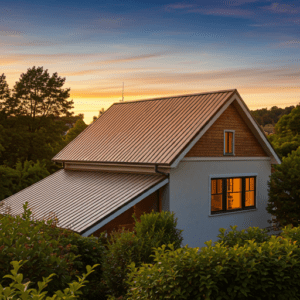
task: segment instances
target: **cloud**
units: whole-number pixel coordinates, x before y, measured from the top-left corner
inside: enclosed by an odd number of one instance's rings
[[[298,7],[294,5],[288,4],[273,3],[269,6],[262,7],[265,9],[270,11],[274,13],[287,14],[299,14],[300,12],[300,7]]]
[[[30,64],[34,63],[36,65],[46,63],[48,64],[61,62],[61,61],[65,62],[69,61],[73,63],[77,60],[84,60],[94,58],[98,58],[102,56],[101,54],[90,54],[78,53],[80,54],[72,53],[58,53],[56,54],[13,54],[3,55],[0,59],[0,65],[4,66],[5,65],[26,64],[30,63]]]
[[[160,57],[166,54],[166,52],[159,52],[157,53],[147,54],[132,56],[123,57],[114,59],[107,60],[95,61],[91,63],[88,64],[92,65],[101,65],[114,64],[118,64],[136,61],[143,60]]]
[[[290,40],[286,41],[276,44],[272,45],[272,47],[279,48],[296,48],[300,47],[300,40],[296,40],[296,39],[294,40]]]
[[[254,15],[254,12],[250,10],[234,8],[216,8],[206,9],[198,8],[196,9],[188,10],[189,13],[199,13],[207,15],[221,16],[228,17],[249,17]]]

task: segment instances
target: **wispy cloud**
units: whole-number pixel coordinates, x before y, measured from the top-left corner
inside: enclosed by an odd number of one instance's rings
[[[203,8],[196,8],[198,9],[192,9],[187,11],[190,13],[199,13],[207,15],[221,16],[228,17],[249,17],[254,15],[254,12],[250,10],[245,9],[233,8],[211,8],[207,9]]]
[[[295,40],[290,40],[275,44],[272,45],[272,47],[277,48],[299,48],[300,46],[300,40],[299,40],[293,39]]]
[[[274,13],[287,14],[299,14],[300,12],[300,7],[290,4],[273,3],[269,6],[262,7],[265,9],[270,11]]]
[[[162,56],[166,54],[166,52],[157,52],[159,53],[141,54],[143,55],[130,56],[117,58],[113,59],[96,61],[88,64],[93,65],[100,65],[115,64],[119,64],[131,62],[135,61],[144,60],[161,57]]]

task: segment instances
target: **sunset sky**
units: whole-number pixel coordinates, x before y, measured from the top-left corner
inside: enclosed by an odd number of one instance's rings
[[[90,123],[93,117],[102,107],[106,109],[121,98],[123,81],[125,85],[125,100],[145,99],[154,97],[237,88],[242,97],[250,109],[277,106],[282,107],[299,104],[300,100],[300,1],[278,1],[232,0],[216,1],[212,0],[198,1],[109,1],[29,0],[25,1],[11,0],[1,0],[0,8],[0,58],[1,74],[4,73],[11,88],[22,73],[33,66],[42,66],[51,73],[56,72],[67,80],[65,86],[71,88],[71,96],[75,104],[74,113],[84,113],[86,123]]]

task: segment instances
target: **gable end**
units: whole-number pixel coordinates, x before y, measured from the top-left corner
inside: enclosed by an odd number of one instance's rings
[[[235,105],[235,101],[229,105],[229,106],[214,123],[197,142],[186,155],[185,157],[224,157],[224,130],[235,130],[234,156],[239,157],[267,157],[267,154],[251,130],[238,111]]]

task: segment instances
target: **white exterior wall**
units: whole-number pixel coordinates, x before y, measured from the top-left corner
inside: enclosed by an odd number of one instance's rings
[[[169,188],[169,209],[174,212],[178,220],[178,228],[183,229],[184,245],[188,244],[191,247],[200,247],[205,246],[204,242],[209,240],[216,241],[219,233],[219,228],[230,228],[229,225],[237,225],[240,230],[252,226],[264,228],[268,226],[267,220],[271,219],[271,216],[267,213],[266,208],[268,198],[267,185],[271,171],[271,167],[270,160],[250,161],[226,161],[181,161],[175,170],[171,168]],[[256,209],[245,211],[220,214],[214,215],[210,215],[210,183],[211,176],[217,175],[242,176],[257,174],[256,185]]]

